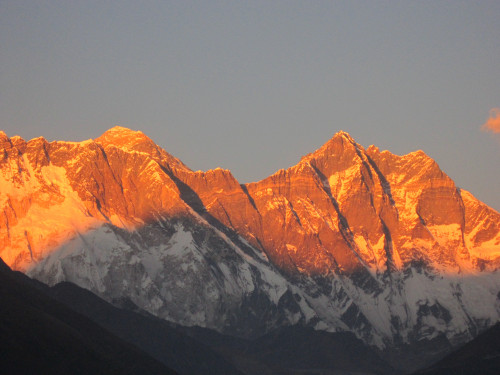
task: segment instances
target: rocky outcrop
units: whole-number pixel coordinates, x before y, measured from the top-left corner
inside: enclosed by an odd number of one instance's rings
[[[256,183],[240,184],[229,171],[220,169],[194,172],[142,133],[115,126],[97,139],[80,142],[47,142],[43,137],[27,141],[0,133],[0,256],[13,268],[24,271],[50,284],[67,279],[87,288],[111,301],[127,298],[154,314],[187,325],[202,325],[242,335],[251,335],[280,325],[301,324],[329,330],[351,330],[367,342],[382,346],[444,336],[458,343],[497,321],[500,315],[498,266],[500,262],[500,214],[457,187],[432,159],[420,150],[400,157],[372,146],[365,149],[344,132],[339,132],[317,151],[303,157],[298,164]]]

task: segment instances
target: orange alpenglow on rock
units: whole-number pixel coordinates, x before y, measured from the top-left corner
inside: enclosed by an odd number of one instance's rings
[[[417,151],[401,157],[371,146],[366,149],[341,131],[316,151],[303,157],[296,165],[254,183],[240,184],[228,170],[192,171],[142,133],[115,126],[97,139],[80,142],[48,142],[41,137],[28,141],[0,134],[0,256],[8,265],[50,285],[69,280],[111,302],[129,300],[152,315],[183,325],[206,327],[237,336],[256,337],[278,327],[299,324],[321,330],[353,332],[366,343],[380,348],[416,343],[444,336],[455,345],[469,340],[479,331],[499,321],[500,214],[458,187],[425,152]]]
[[[365,149],[344,132],[339,132],[318,150],[302,158],[298,164],[256,183],[240,184],[229,171],[220,169],[194,173],[180,161],[163,150],[141,132],[115,126],[95,140],[80,142],[48,142],[42,137],[26,142],[18,137],[9,138],[1,132],[2,158],[0,162],[0,208],[3,214],[0,218],[0,255],[12,268],[25,270],[71,238],[107,222],[131,230],[157,218],[202,212],[236,233],[264,253],[279,267],[289,273],[324,274],[332,271],[351,272],[362,269],[385,273],[388,268],[401,269],[417,259],[432,263],[434,267],[451,272],[473,272],[480,267],[497,267],[500,254],[500,214],[477,200],[469,193],[459,189],[431,158],[420,150],[400,157],[372,146]]]

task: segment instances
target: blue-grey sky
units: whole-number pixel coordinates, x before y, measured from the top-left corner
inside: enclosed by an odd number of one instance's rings
[[[96,137],[112,126],[119,125],[143,131],[161,146],[195,170],[219,167],[230,169],[241,182],[257,181],[280,169],[296,164],[301,156],[318,148],[339,130],[348,131],[363,147],[372,144],[400,155],[422,148],[456,183],[500,211],[500,134],[481,131],[491,109],[500,107],[500,1],[217,1],[46,1],[0,0],[0,127],[10,136],[18,134],[27,140],[42,135],[49,140],[83,140]]]

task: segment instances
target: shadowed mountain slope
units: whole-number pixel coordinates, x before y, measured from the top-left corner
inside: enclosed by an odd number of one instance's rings
[[[80,142],[47,142],[43,137],[27,141],[0,133],[0,254],[10,266],[50,285],[69,280],[111,302],[127,299],[154,316],[186,326],[201,326],[239,337],[254,338],[283,327],[297,325],[328,331],[350,331],[369,345],[399,353],[396,362],[424,342],[438,343],[434,355],[441,356],[449,349],[465,343],[500,320],[498,267],[500,262],[500,214],[461,189],[422,150],[399,156],[372,146],[365,149],[344,132],[339,132],[317,150],[303,157],[298,164],[256,183],[240,184],[228,170],[192,171],[142,133],[115,126],[97,139]],[[415,368],[436,357],[431,353],[413,360]]]
[[[50,289],[50,293],[59,301],[86,316],[118,337],[137,346],[156,359],[183,375],[205,374],[236,375],[241,374],[236,368],[218,354],[213,351],[207,346],[191,338],[174,325],[146,313],[141,314],[125,309],[119,309],[99,298],[90,292],[70,283],[65,282],[56,285]],[[131,308],[137,308],[130,302],[123,301],[122,304]]]
[[[473,375],[495,375],[499,373],[500,369],[500,323],[496,325],[484,332],[474,339],[435,364],[424,370],[417,372],[416,375],[464,375],[468,374]]]
[[[93,322],[46,295],[27,281],[14,274],[0,258],[0,352],[1,372],[7,374],[121,374],[158,374],[167,375],[176,373],[147,355],[137,348],[119,339]]]

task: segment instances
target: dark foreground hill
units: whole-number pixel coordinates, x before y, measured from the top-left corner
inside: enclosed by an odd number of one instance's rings
[[[2,371],[9,374],[41,373],[56,374],[219,374],[224,375],[253,374],[300,374],[361,372],[367,374],[390,374],[393,370],[360,340],[350,333],[335,333],[319,332],[308,328],[290,327],[277,330],[255,340],[249,340],[227,336],[208,329],[180,327],[150,315],[139,309],[129,301],[122,301],[123,309],[115,307],[90,292],[70,283],[62,283],[50,288],[17,272],[13,272],[2,262],[0,266],[0,318],[2,322],[0,327]]]
[[[181,327],[157,318],[140,310],[128,300],[119,302],[125,309],[120,309],[106,302],[90,292],[67,282],[58,284],[50,289],[55,298],[81,312],[117,336],[136,345],[155,358],[182,374],[225,374],[229,375],[244,374],[250,375],[291,374],[352,372],[368,374],[388,374],[393,372],[392,368],[386,363],[371,349],[349,332],[330,333],[303,327],[285,327],[254,340],[249,340],[223,335],[212,330],[197,327],[191,328]]]
[[[345,132],[339,132],[317,150],[303,157],[297,164],[255,183],[241,184],[228,170],[193,171],[141,132],[115,126],[96,139],[82,142],[48,141],[41,137],[27,141],[17,136],[9,137],[0,130],[0,256],[9,266],[51,286],[67,281],[89,290],[110,303],[126,301],[156,317],[185,327],[200,326],[251,341],[294,325],[327,332],[348,331],[376,350],[395,368],[411,373],[436,361],[500,321],[500,277],[500,214],[457,186],[422,150],[399,156],[372,146],[364,148]]]
[[[496,375],[500,373],[500,323],[497,324],[481,334],[476,338],[430,367],[417,373],[419,375],[486,375]]]
[[[95,374],[107,375],[114,374],[145,374],[172,375],[176,373],[147,355],[137,348],[117,338],[87,318],[73,311],[34,287],[26,276],[12,272],[0,258],[0,372],[4,374]]]
[[[195,374],[235,375],[242,374],[231,363],[215,352],[207,345],[203,344],[183,333],[180,329],[166,321],[155,317],[142,311],[138,313],[125,308],[121,309],[114,306],[101,299],[92,293],[71,283],[65,282],[52,287],[50,291],[55,298],[83,314],[111,332],[118,337],[139,347],[153,357],[184,375]],[[122,301],[121,304],[128,308],[137,309],[130,301]]]

